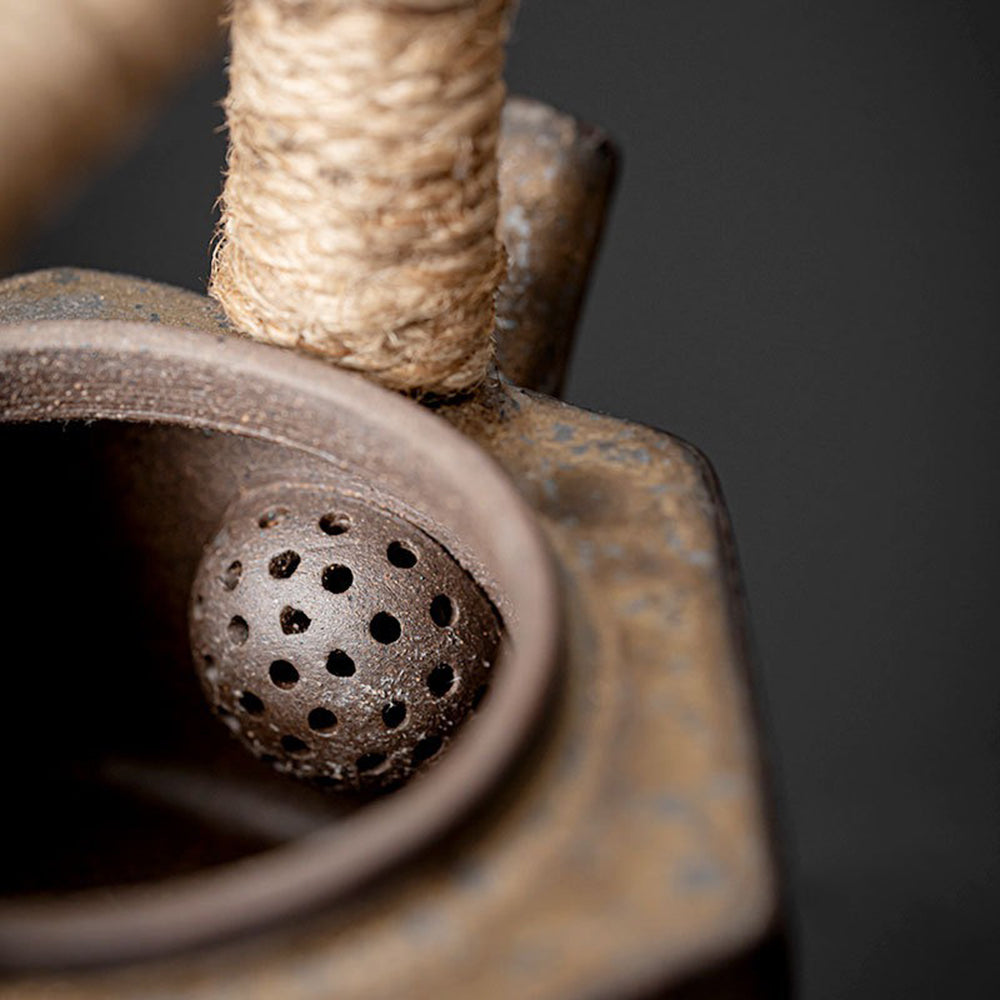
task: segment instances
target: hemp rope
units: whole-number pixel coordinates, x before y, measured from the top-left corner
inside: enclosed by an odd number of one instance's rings
[[[256,339],[309,350],[397,389],[451,395],[481,382],[491,361],[495,293],[504,271],[506,257],[496,235],[498,204],[496,145],[505,90],[502,78],[507,0],[236,0],[231,17],[232,52],[227,113],[231,145],[210,289],[236,328]]]

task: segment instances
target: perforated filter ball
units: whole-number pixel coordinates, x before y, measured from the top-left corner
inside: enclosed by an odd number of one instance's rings
[[[288,774],[340,787],[373,788],[397,785],[424,763],[436,757],[485,692],[500,639],[498,617],[487,597],[441,545],[410,523],[382,509],[318,486],[281,484],[252,492],[235,503],[204,553],[194,582],[190,616],[192,648],[202,684],[213,709],[251,752]]]

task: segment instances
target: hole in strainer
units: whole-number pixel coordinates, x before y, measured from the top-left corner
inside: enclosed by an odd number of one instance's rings
[[[387,558],[390,563],[396,567],[406,569],[411,568],[417,563],[417,556],[412,550],[402,543],[398,541],[392,541],[387,548]]]
[[[404,703],[398,701],[394,701],[384,707],[381,714],[386,728],[391,729],[397,728],[404,722],[406,715],[406,707]]]
[[[316,707],[309,712],[308,719],[308,724],[311,729],[318,732],[327,732],[335,727],[336,723],[336,717],[332,711],[322,707]]]
[[[293,664],[286,660],[280,659],[272,662],[269,668],[269,676],[273,683],[280,688],[285,689],[292,687],[299,681],[300,677],[299,673]]]
[[[283,735],[280,742],[283,748],[287,753],[294,754],[303,753],[309,749],[308,745],[303,741],[294,735]]]
[[[350,588],[354,581],[353,572],[348,566],[333,564],[325,568],[322,574],[322,586],[329,592],[336,594],[344,593]]]
[[[232,617],[227,627],[227,632],[231,642],[236,645],[241,645],[246,642],[249,634],[249,627],[245,619],[238,615]]]
[[[374,770],[383,764],[386,760],[386,754],[378,752],[371,752],[361,755],[357,760],[356,765],[359,772],[365,772]]]
[[[430,607],[430,616],[435,625],[442,628],[449,626],[454,621],[454,608],[451,600],[447,595],[440,594],[433,598]]]
[[[294,608],[290,606],[285,606],[280,613],[279,619],[282,632],[288,635],[304,633],[309,627],[311,623],[311,619],[302,610]]]
[[[412,759],[413,766],[417,766],[433,757],[440,750],[442,743],[442,737],[436,735],[432,735],[424,738],[418,742],[414,749]]]
[[[287,550],[272,557],[269,563],[269,573],[272,578],[279,579],[286,579],[292,576],[300,564],[300,557],[298,553],[292,550]]]
[[[220,578],[223,585],[226,590],[231,591],[236,588],[240,580],[242,573],[242,563],[238,560],[234,560],[226,569]]]
[[[440,663],[431,671],[426,680],[427,686],[434,697],[442,697],[450,691],[454,683],[455,678],[453,669],[449,664]]]
[[[240,705],[248,714],[255,715],[259,715],[263,713],[265,709],[264,702],[254,693],[250,691],[244,691],[239,700]]]
[[[326,664],[327,671],[334,676],[345,677],[353,676],[356,670],[354,660],[344,651],[340,649],[335,649],[329,653]]]
[[[204,677],[207,682],[214,685],[218,679],[218,670],[215,664],[214,656],[206,652],[202,654],[202,660],[204,668]]]
[[[331,512],[322,516],[319,521],[319,526],[324,533],[331,536],[339,535],[347,532],[351,525],[351,518],[346,514],[338,512]]]
[[[265,511],[258,517],[258,526],[262,529],[268,529],[275,526],[280,523],[288,516],[289,512],[286,508],[280,507],[275,507]]]
[[[382,644],[390,644],[398,640],[401,634],[401,627],[398,619],[386,612],[379,612],[372,619],[370,623],[370,633],[375,640]]]

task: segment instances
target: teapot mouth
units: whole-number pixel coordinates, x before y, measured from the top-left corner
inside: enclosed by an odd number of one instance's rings
[[[360,493],[394,507],[442,543],[499,608],[508,634],[489,697],[437,765],[401,789],[260,852],[181,874],[115,887],[10,896],[0,903],[0,964],[9,968],[47,968],[108,964],[156,957],[268,926],[344,897],[442,836],[488,794],[530,741],[554,685],[565,626],[554,565],[534,515],[504,472],[484,451],[425,408],[327,364],[231,336],[122,321],[51,320],[4,327],[0,339],[0,423],[6,436],[37,424],[77,428],[134,425],[133,440],[177,429],[204,461],[186,482],[184,503],[207,525],[231,501],[234,491],[276,471],[255,466],[263,454],[285,474],[322,471]],[[182,559],[172,570],[176,591],[189,586],[193,572]],[[189,555],[207,540],[194,530],[188,538],[168,540]],[[232,458],[213,464],[205,455]],[[189,661],[173,667],[191,673]],[[188,596],[174,593],[182,608]]]

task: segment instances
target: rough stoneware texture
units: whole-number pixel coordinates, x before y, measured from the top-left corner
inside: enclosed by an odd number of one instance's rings
[[[453,734],[486,691],[499,640],[496,615],[485,596],[449,554],[428,535],[389,512],[325,486],[281,482],[243,495],[226,513],[218,532],[206,548],[193,585],[190,615],[192,651],[206,697],[229,729],[256,755],[284,773],[338,787],[383,789],[403,783],[414,771],[444,751]]]
[[[728,522],[712,473],[699,453],[668,434],[589,413],[513,387],[494,385],[484,395],[440,412],[499,461],[532,507],[559,563],[568,621],[566,677],[531,758],[458,833],[348,905],[285,923],[273,934],[129,969],[57,977],[63,994],[77,1000],[138,995],[205,1000],[227,993],[244,998],[392,998],[623,997],[663,988],[750,957],[770,936],[777,920],[778,894],[746,668],[746,652]],[[54,977],[20,979],[0,994],[22,1000],[52,995]],[[65,301],[68,289],[34,282],[32,307],[42,314],[45,294]],[[75,295],[87,296],[91,278],[78,274]],[[178,313],[192,310],[187,296],[177,295]],[[123,285],[115,309],[130,307]],[[150,293],[137,289],[136,306]],[[174,293],[158,289],[163,303]]]
[[[497,362],[503,372],[513,383],[555,395],[561,394],[577,320],[597,250],[617,169],[617,154],[607,134],[539,102],[515,96],[504,107],[499,151],[501,195],[499,233],[508,255],[508,269],[497,300]]]

